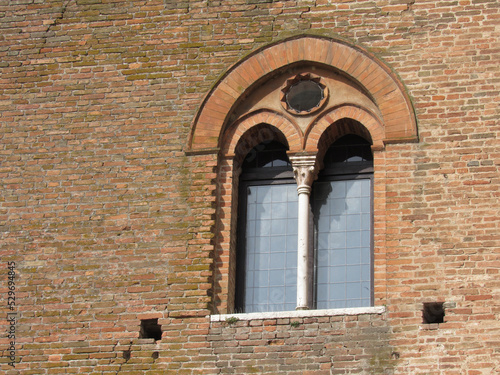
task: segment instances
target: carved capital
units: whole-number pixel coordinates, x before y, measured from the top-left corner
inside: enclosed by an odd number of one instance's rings
[[[318,170],[316,164],[316,155],[305,155],[300,156],[291,156],[290,159],[293,168],[294,174],[298,187],[297,189],[299,194],[304,193],[309,194],[310,192],[313,181],[317,178]]]

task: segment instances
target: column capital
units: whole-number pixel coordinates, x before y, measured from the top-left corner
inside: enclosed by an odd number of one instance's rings
[[[313,181],[317,178],[318,171],[316,161],[316,155],[296,155],[288,157],[291,162],[294,174],[297,184],[297,189],[299,194],[304,193],[309,194],[310,192]]]

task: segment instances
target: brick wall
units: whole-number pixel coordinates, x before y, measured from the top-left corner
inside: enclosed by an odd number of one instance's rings
[[[230,320],[212,323],[209,338],[215,359],[215,368],[222,374],[244,374],[259,373],[282,374],[324,374],[393,373],[399,353],[395,352],[390,343],[390,329],[384,316],[377,314],[364,314],[356,316],[339,316],[296,318],[281,318],[233,322]]]
[[[500,372],[499,192],[500,139],[499,114],[499,3],[495,0],[262,1],[258,0],[216,1],[0,0],[0,294],[1,308],[0,369],[7,374],[56,374],[60,373],[137,374],[261,373],[488,374]],[[208,316],[221,297],[218,293],[225,276],[217,272],[216,239],[229,234],[230,217],[221,217],[217,202],[231,187],[218,185],[219,165],[229,169],[214,153],[185,153],[192,121],[210,89],[227,70],[250,53],[271,43],[304,33],[342,39],[368,50],[394,70],[410,96],[418,119],[419,143],[386,145],[376,162],[381,189],[375,192],[383,221],[376,223],[377,251],[385,256],[379,266],[378,305],[387,305],[385,314],[228,322],[212,322]],[[422,324],[422,304],[428,302],[446,302],[445,324]],[[163,330],[163,340],[139,338],[140,319],[157,319]],[[9,365],[10,340],[6,336],[12,326],[6,316],[15,311],[15,368]],[[8,262],[15,262],[15,306],[8,305]]]

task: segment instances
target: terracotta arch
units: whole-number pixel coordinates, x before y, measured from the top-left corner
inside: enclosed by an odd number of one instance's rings
[[[237,154],[237,148],[240,140],[243,135],[252,128],[261,124],[266,124],[274,127],[280,131],[284,136],[287,142],[289,148],[289,152],[300,152],[303,142],[303,138],[301,130],[294,122],[279,114],[269,110],[262,110],[249,114],[232,126],[230,130],[226,131],[225,135],[221,137],[220,148],[223,155],[231,157]],[[257,135],[256,140],[260,139]]]
[[[397,76],[384,64],[369,52],[340,40],[316,36],[301,36],[284,40],[258,50],[235,65],[223,76],[206,96],[192,124],[186,151],[191,152],[204,152],[218,149],[219,140],[232,112],[240,99],[250,92],[256,82],[272,73],[299,62],[307,64],[320,64],[333,67],[360,85],[369,93],[380,110],[383,124],[383,142],[417,141],[416,119],[410,100]]]
[[[354,120],[362,124],[368,131],[374,148],[379,149],[383,148],[384,136],[384,130],[383,125],[379,119],[373,114],[365,109],[350,104],[347,104],[335,107],[323,115],[307,129],[304,139],[304,149],[306,152],[315,153],[321,148],[319,143],[322,135],[330,126],[340,120],[345,118]]]

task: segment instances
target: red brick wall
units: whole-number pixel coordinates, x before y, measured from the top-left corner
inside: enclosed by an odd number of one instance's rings
[[[369,374],[386,373],[393,373],[399,355],[390,344],[390,329],[383,317],[376,314],[372,315],[270,319],[261,320],[213,323],[208,337],[215,357],[215,367],[223,374],[249,374],[254,373],[283,374],[356,374],[362,371]]]
[[[421,1],[258,1],[128,1],[94,0],[46,1],[13,0],[0,2],[0,328],[7,333],[12,328],[6,314],[16,312],[15,336],[16,366],[8,365],[11,338],[0,336],[1,371],[14,374],[97,373],[101,374],[298,373],[490,374],[500,372],[499,193],[500,136],[499,117],[499,5],[497,0]],[[230,219],[216,206],[220,195],[229,194],[231,186],[218,184],[219,169],[217,154],[185,154],[191,125],[207,93],[223,74],[253,51],[302,32],[343,39],[366,50],[388,65],[404,84],[417,114],[419,143],[389,144],[376,153],[379,206],[375,206],[377,254],[384,254],[378,266],[376,293],[384,296],[387,312],[380,315],[303,318],[295,328],[285,319],[211,323],[207,315],[222,296],[216,294],[224,281],[214,249],[218,238],[229,235]],[[447,301],[445,324],[422,325],[422,303]],[[139,339],[140,319],[158,318],[163,331],[163,340]],[[9,310],[9,262],[15,262],[15,307]]]

